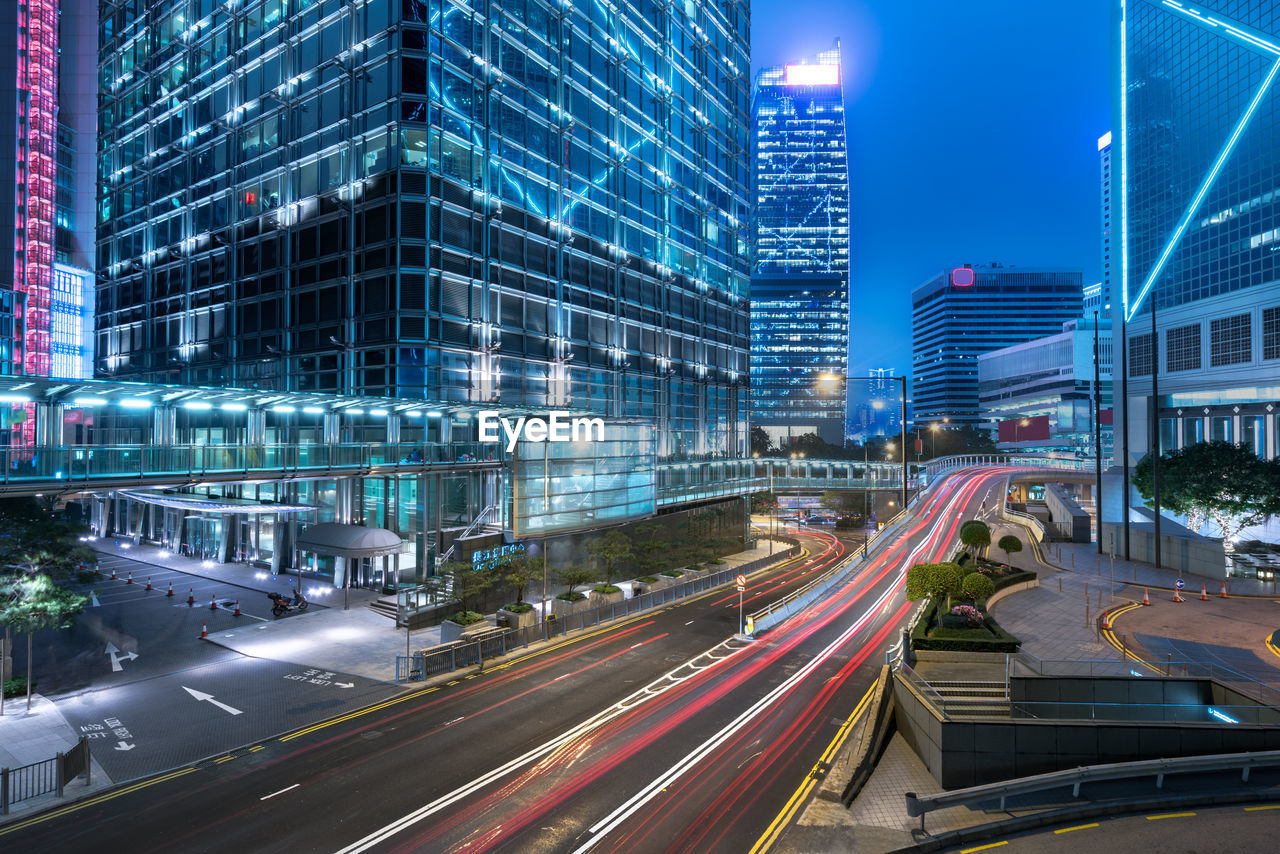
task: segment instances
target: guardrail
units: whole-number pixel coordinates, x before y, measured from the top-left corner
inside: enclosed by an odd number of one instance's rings
[[[1061,677],[1124,677],[1145,675],[1137,668],[1145,668],[1157,675],[1190,678],[1207,678],[1229,686],[1248,688],[1257,700],[1280,709],[1280,690],[1240,672],[1212,662],[1180,661],[1169,657],[1164,660],[1050,660],[1041,659],[1029,652],[1022,650],[1007,656],[1006,671],[1012,673],[1015,666],[1021,666],[1034,675]]]
[[[873,536],[866,541],[861,551],[856,552],[801,588],[751,614],[747,618],[754,627],[754,631],[759,632],[770,627],[800,608],[804,607],[826,588],[834,578],[846,571],[857,562],[865,563],[868,558],[873,544],[893,531],[897,525],[906,519],[910,508],[919,498],[919,493],[910,499],[909,505],[892,518]]]
[[[925,815],[935,810],[999,799],[1003,811],[1008,797],[1038,792],[1071,785],[1073,797],[1078,797],[1082,783],[1122,780],[1155,775],[1157,788],[1163,788],[1164,777],[1171,774],[1200,773],[1240,770],[1242,782],[1247,782],[1251,768],[1280,767],[1280,751],[1259,752],[1171,758],[1095,765],[1037,775],[930,795],[920,796],[913,792],[905,793],[907,816],[921,818],[921,830],[925,830]]]
[[[1001,502],[1001,516],[1006,521],[1026,527],[1031,535],[1039,542],[1044,542],[1046,535],[1045,527],[1039,519],[1029,514],[1010,508],[1007,502]]]
[[[514,629],[492,629],[479,639],[458,641],[411,655],[396,655],[396,681],[419,681],[463,667],[482,665],[484,661],[565,634],[615,620],[729,583],[739,574],[750,574],[776,562],[788,559],[798,553],[799,546],[735,566],[590,610],[544,620],[540,624]]]
[[[12,804],[49,793],[56,793],[59,797],[63,796],[65,784],[84,774],[86,787],[90,784],[90,751],[88,738],[82,736],[76,745],[66,752],[57,753],[55,757],[15,768],[0,768],[0,815],[7,815]]]

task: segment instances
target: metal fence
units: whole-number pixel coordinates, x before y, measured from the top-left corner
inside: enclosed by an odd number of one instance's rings
[[[83,774],[86,787],[90,782],[90,753],[88,738],[82,736],[76,745],[64,753],[59,753],[53,758],[15,768],[0,768],[0,815],[7,815],[12,804],[49,793],[55,793],[61,798],[66,784]]]
[[[678,583],[596,608],[545,620],[539,624],[515,629],[492,629],[475,638],[446,644],[408,656],[398,655],[396,663],[396,681],[419,681],[465,667],[481,665],[484,661],[575,631],[586,629],[632,615],[701,592],[729,583],[739,574],[748,574],[794,556],[800,552],[798,545],[748,563],[725,568]]]

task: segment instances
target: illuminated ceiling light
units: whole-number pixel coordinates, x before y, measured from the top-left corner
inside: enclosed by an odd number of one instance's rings
[[[238,412],[243,412],[247,410],[247,405],[243,403],[233,402],[222,404],[220,408],[225,411]]]
[[[351,409],[347,409],[346,413],[353,416],[360,415],[364,415],[364,409],[353,408]]]
[[[430,411],[426,413],[427,417],[432,418],[439,418],[443,417],[443,413],[438,411]]]
[[[79,407],[87,407],[103,405],[107,403],[106,398],[96,397],[82,397],[73,399],[73,405]]]
[[[272,406],[272,411],[279,413],[286,414],[292,413],[296,411],[296,407],[295,406],[284,404]]]
[[[0,394],[0,402],[11,403],[29,403],[31,399],[27,396],[11,394]]]
[[[386,416],[389,412],[385,409],[372,409],[368,412],[371,416],[380,417]]]
[[[149,408],[153,405],[151,401],[144,399],[133,398],[131,399],[124,399],[119,402],[122,407],[130,409],[142,409]]]
[[[323,408],[315,406],[305,406],[302,411],[307,414],[323,414],[325,410]]]
[[[423,418],[423,413],[419,410],[411,410],[406,413],[408,417],[413,418]]]
[[[212,404],[205,401],[189,401],[183,404],[184,408],[194,410],[198,410],[203,411],[212,409]]]

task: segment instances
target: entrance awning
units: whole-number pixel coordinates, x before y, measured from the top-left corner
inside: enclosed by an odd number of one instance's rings
[[[398,534],[386,529],[336,523],[320,523],[310,526],[298,536],[297,546],[299,550],[312,552],[319,555],[354,558],[377,557],[402,552],[403,542]]]
[[[226,497],[213,497],[187,493],[165,492],[121,491],[123,495],[135,501],[166,507],[182,509],[199,512],[214,512],[248,514],[297,513],[313,511],[318,508],[311,506],[268,502]]]

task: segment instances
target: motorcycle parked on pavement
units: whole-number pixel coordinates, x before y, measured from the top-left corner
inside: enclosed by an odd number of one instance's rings
[[[295,610],[300,611],[305,611],[309,604],[299,590],[294,590],[292,599],[273,591],[268,593],[268,598],[272,600],[272,613],[276,617]]]

